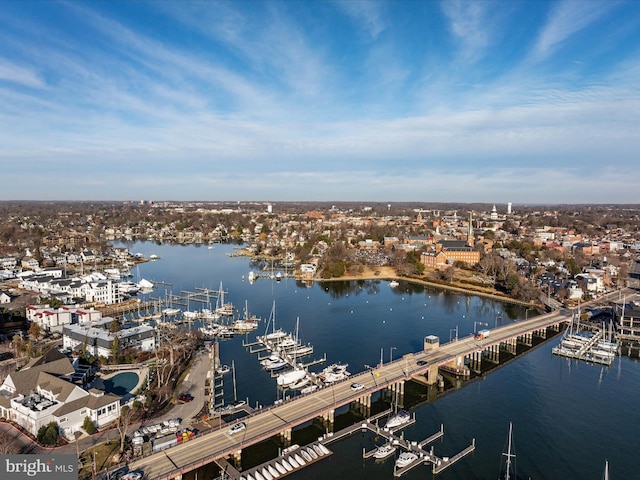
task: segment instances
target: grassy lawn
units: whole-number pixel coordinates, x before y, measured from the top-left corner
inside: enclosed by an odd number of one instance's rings
[[[101,444],[82,452],[79,459],[80,465],[78,477],[79,479],[92,478],[92,468],[95,457],[96,472],[113,465],[117,464],[119,456],[119,440],[113,441]]]

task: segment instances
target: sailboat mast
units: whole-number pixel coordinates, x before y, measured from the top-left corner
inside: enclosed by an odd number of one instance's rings
[[[511,454],[512,440],[512,423],[510,422],[509,430],[508,445],[508,449],[507,454],[503,453],[507,458],[506,463],[505,480],[509,480],[510,476],[511,458],[516,456],[514,455],[516,454]]]
[[[232,360],[232,372],[233,386],[234,402],[236,402],[237,401],[236,384],[235,365],[234,360]]]

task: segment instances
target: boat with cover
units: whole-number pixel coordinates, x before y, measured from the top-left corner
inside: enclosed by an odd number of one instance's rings
[[[272,476],[273,478],[277,478],[281,475],[280,474],[273,465],[268,465],[267,468],[269,472]]]
[[[287,472],[286,468],[279,462],[275,462],[274,465],[278,472],[282,475],[286,474]]]
[[[405,467],[409,465],[418,458],[418,457],[419,456],[412,452],[402,452],[397,459],[395,463],[396,468],[401,468]]]
[[[305,376],[299,380],[289,385],[289,388],[293,390],[301,389],[305,387],[305,386],[309,384],[310,380],[308,376]]]
[[[396,450],[396,447],[389,443],[384,445],[377,447],[376,451],[373,453],[373,457],[377,459],[383,459],[388,457],[393,454]]]
[[[318,455],[312,447],[307,447],[306,449],[308,453],[311,457],[314,460],[318,458]]]
[[[301,449],[300,452],[300,453],[306,462],[311,462],[312,460],[311,456],[310,455],[305,449]]]
[[[313,447],[314,451],[318,454],[319,457],[321,457],[325,455],[325,453],[319,444],[314,444]]]

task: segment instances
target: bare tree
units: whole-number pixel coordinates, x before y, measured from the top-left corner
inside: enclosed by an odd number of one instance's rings
[[[116,421],[116,426],[119,432],[120,436],[120,453],[122,454],[124,451],[125,444],[127,432],[134,414],[134,410],[125,405],[121,409],[120,415]]]
[[[0,432],[0,455],[7,455],[19,453],[19,449],[17,443],[9,431],[2,429]]]

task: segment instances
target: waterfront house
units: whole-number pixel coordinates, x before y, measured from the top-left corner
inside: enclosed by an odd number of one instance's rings
[[[619,342],[627,342],[631,343],[640,341],[640,295],[635,294],[633,297],[618,301],[613,302],[614,321],[616,330],[616,337]]]
[[[119,352],[128,348],[135,348],[144,351],[154,351],[156,347],[156,340],[155,333],[152,327],[145,325],[140,325],[135,327],[114,332],[109,332],[109,326],[113,320],[111,317],[104,317],[99,320],[87,324],[79,325],[73,324],[63,326],[63,347],[70,350],[85,349],[89,355],[107,358],[113,357],[114,343],[117,347]]]
[[[53,422],[58,423],[60,434],[70,440],[74,440],[74,432],[82,430],[82,425],[86,417],[90,418],[96,427],[101,428],[116,420],[120,414],[120,396],[96,390],[87,391],[71,382],[69,378],[75,371],[69,359],[54,348],[50,350],[42,356],[32,360],[19,371],[10,373],[0,387],[0,416],[16,423],[35,437],[41,427]]]

